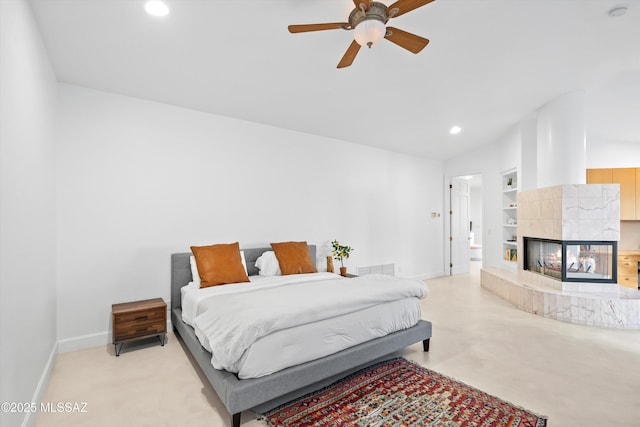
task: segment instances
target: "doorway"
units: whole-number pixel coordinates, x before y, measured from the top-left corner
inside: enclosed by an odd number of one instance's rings
[[[483,255],[483,191],[481,174],[473,174],[452,177],[449,186],[449,211],[450,215],[448,239],[449,257],[449,275],[468,274],[473,264],[474,271],[481,267]]]

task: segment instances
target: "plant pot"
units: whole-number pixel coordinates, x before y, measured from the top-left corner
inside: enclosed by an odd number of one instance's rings
[[[344,277],[346,277],[347,273],[347,268],[345,267],[340,267],[340,275]]]

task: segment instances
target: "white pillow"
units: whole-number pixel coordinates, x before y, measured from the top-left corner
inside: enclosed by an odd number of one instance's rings
[[[190,263],[192,275],[192,284],[199,288],[200,286],[200,278],[197,267],[195,256],[191,255],[190,258]]]
[[[200,278],[196,263],[195,256],[191,255],[190,258],[190,263],[192,275],[192,282],[196,287],[200,288]],[[242,264],[246,275],[247,273],[246,261],[245,258],[244,251],[240,251],[241,259]]]
[[[277,258],[274,251],[266,251],[256,260],[255,267],[258,268],[260,276],[277,276],[281,275],[281,272]]]

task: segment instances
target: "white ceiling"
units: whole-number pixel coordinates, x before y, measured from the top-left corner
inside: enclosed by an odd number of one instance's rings
[[[640,0],[439,0],[391,21],[391,25],[430,39],[431,43],[416,56],[385,40],[370,50],[362,48],[352,67],[338,70],[336,66],[352,39],[352,32],[338,30],[289,35],[286,25],[345,21],[354,4],[349,0],[166,0],[172,13],[166,18],[153,18],[143,11],[144,0],[31,0],[32,5],[59,81],[348,141],[436,159],[448,159],[476,146],[493,142],[524,117],[558,95],[575,90],[600,88],[613,78],[633,79],[637,91],[640,78]],[[630,13],[618,18],[609,18],[607,11],[615,5],[627,5]],[[455,137],[447,133],[454,123],[463,127],[463,132]],[[612,87],[624,93],[626,86],[615,83]],[[637,118],[632,126],[638,132]]]

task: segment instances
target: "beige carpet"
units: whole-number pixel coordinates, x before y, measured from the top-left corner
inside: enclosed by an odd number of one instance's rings
[[[549,427],[640,427],[640,332],[585,327],[542,318],[521,311],[480,288],[477,267],[476,262],[471,275],[442,278],[428,281],[432,293],[423,303],[423,318],[433,321],[433,335],[430,353],[422,353],[420,343],[401,353],[407,358],[535,412],[549,416]],[[167,346],[161,347],[151,340],[135,347],[131,343],[117,359],[111,345],[59,355],[43,402],[87,402],[87,414],[40,413],[36,421],[37,427],[78,426],[230,426],[230,418],[218,398],[194,366],[176,337],[170,333]],[[261,425],[249,411],[242,414],[242,425],[248,427]]]

